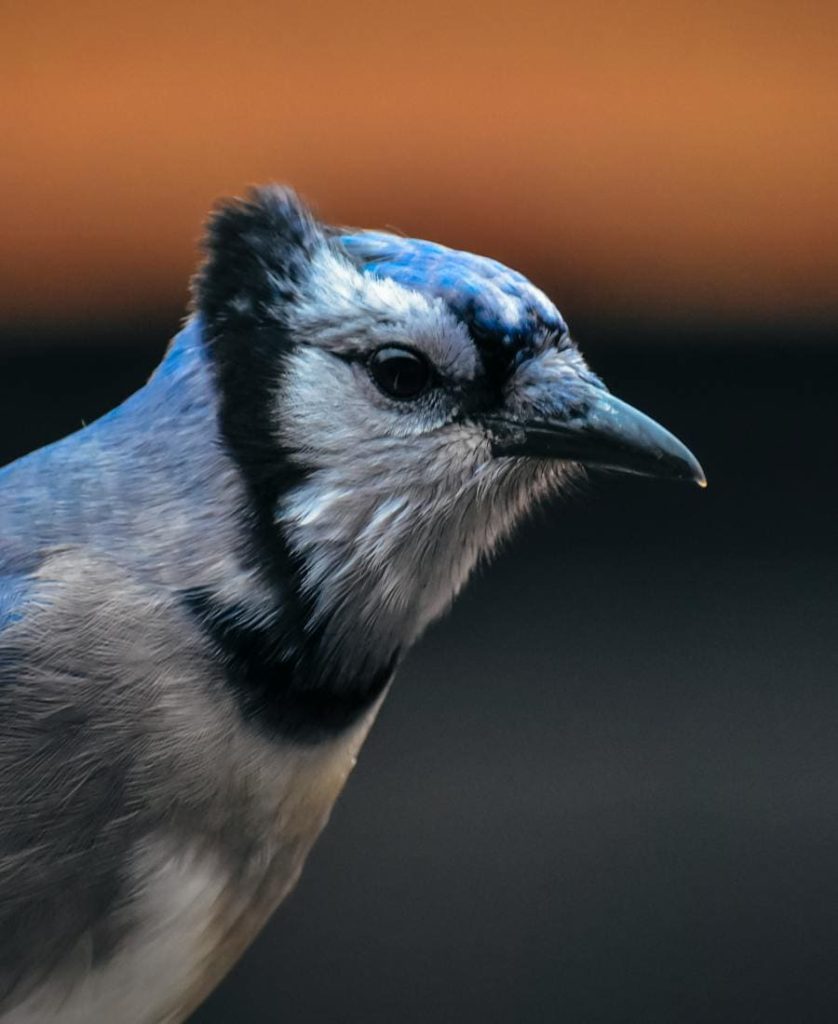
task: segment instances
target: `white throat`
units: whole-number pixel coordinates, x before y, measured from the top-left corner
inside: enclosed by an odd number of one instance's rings
[[[280,513],[286,535],[305,568],[301,586],[313,607],[311,627],[325,627],[326,658],[332,671],[349,675],[378,667],[395,653],[410,646],[431,622],[446,611],[479,560],[491,553],[537,498],[556,484],[561,472],[552,467],[486,459],[485,444],[470,437],[465,428],[462,438],[448,438],[443,451],[417,444],[413,465],[405,466],[403,444],[391,471],[359,476],[359,462],[342,462],[315,471],[306,483],[287,496]]]

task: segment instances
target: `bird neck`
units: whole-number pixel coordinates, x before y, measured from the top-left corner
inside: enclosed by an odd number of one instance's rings
[[[313,467],[281,448],[274,423],[274,395],[264,385],[273,376],[259,362],[259,345],[282,346],[283,338],[240,339],[249,349],[236,360],[236,339],[228,337],[213,351],[217,339],[204,338],[200,321],[194,320],[174,343],[151,385],[175,392],[183,418],[196,400],[203,409],[201,437],[191,439],[204,458],[215,452],[217,476],[230,478],[223,493],[213,493],[213,481],[202,478],[200,497],[218,504],[203,517],[202,551],[215,544],[214,556],[193,566],[182,592],[183,607],[198,622],[225,667],[226,677],[244,716],[309,743],[348,728],[379,698],[401,656],[435,618],[445,611],[480,558],[489,553],[551,481],[543,471],[506,462],[464,464],[457,456],[439,478],[428,479],[427,461],[397,462],[389,475],[357,458]],[[213,403],[206,403],[207,380]]]
[[[390,475],[379,466],[366,479],[358,463],[339,463],[311,471],[304,480],[284,495],[277,509],[278,523],[297,565],[308,633],[317,639],[320,662],[338,676],[363,674],[398,657],[414,643],[429,624],[445,612],[480,560],[489,555],[525,513],[536,496],[551,485],[551,478],[537,468],[518,466],[455,467],[460,476],[447,490],[418,466],[413,468],[401,461]]]
[[[204,335],[201,321],[194,317],[174,342],[149,387],[167,390],[182,415],[196,402],[203,412],[199,435],[189,442],[216,460],[214,474],[218,479],[233,476],[223,493],[213,493],[214,481],[203,477],[186,488],[216,506],[194,513],[200,517],[206,534],[197,540],[203,550],[201,558],[186,569],[180,599],[185,612],[198,624],[223,667],[226,682],[244,718],[261,729],[306,744],[320,742],[353,726],[378,700],[391,677],[401,649],[399,644],[368,658],[336,663],[326,657],[325,629],[314,623],[312,604],[303,587],[304,561],[288,540],[279,512],[288,497],[306,478],[278,444],[269,420],[264,383],[273,376],[259,363],[252,338],[248,350],[220,369],[217,360],[227,354]],[[223,339],[232,348],[234,339]]]

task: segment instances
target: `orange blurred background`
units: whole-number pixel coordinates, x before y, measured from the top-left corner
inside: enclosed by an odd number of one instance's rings
[[[495,255],[535,276],[571,316],[575,307],[676,317],[697,312],[753,320],[825,315],[835,310],[838,273],[838,6],[824,3],[720,2],[641,3],[539,2],[308,3],[155,3],[138,5],[12,2],[3,5],[3,158],[0,164],[3,210],[0,321],[20,325],[94,321],[183,305],[203,215],[215,198],[267,179],[293,183],[327,220],[391,227]]]

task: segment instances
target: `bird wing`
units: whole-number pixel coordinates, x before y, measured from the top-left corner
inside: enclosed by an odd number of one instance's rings
[[[46,591],[37,570],[47,562],[46,552],[10,549],[8,540],[0,542],[0,950],[0,1020],[9,1008],[43,982],[65,958],[72,955],[76,979],[89,968],[87,946],[94,950],[102,932],[104,912],[115,888],[118,852],[100,839],[115,800],[119,804],[118,771],[90,758],[90,735],[98,726],[87,680],[69,664],[65,670],[55,656],[52,604],[57,599],[61,616],[61,583],[50,579]]]

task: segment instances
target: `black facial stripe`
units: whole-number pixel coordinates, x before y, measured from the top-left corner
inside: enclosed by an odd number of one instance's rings
[[[535,356],[545,345],[550,344],[561,350],[570,347],[570,340],[567,334],[557,336],[548,325],[534,318],[526,328],[513,333],[490,330],[475,321],[466,321],[467,328],[481,358],[486,376],[497,383],[505,382],[520,365]]]
[[[194,281],[194,303],[203,323],[203,334],[213,368],[218,395],[220,431],[225,448],[240,472],[246,495],[237,513],[244,545],[241,556],[271,589],[271,624],[253,627],[244,608],[221,605],[211,593],[201,590],[187,591],[182,600],[222,658],[226,676],[244,718],[268,731],[292,736],[300,742],[316,742],[350,726],[381,692],[391,674],[395,658],[365,679],[330,681],[316,663],[316,652],[322,648],[323,632],[306,629],[313,610],[300,585],[303,569],[275,517],[283,496],[305,481],[306,471],[280,443],[275,417],[284,364],[295,345],[284,310],[297,301],[315,253],[325,242],[322,229],[290,191],[271,187],[253,191],[246,201],[229,203],[210,220],[206,241],[207,259]]]
[[[245,502],[237,511],[246,548],[243,554],[248,565],[257,570],[273,591],[276,604],[282,608],[285,627],[290,634],[301,636],[309,610],[298,587],[301,566],[274,518],[281,496],[305,481],[305,471],[281,445],[274,422],[274,405],[283,361],[293,345],[289,333],[277,323],[253,329],[244,336],[229,331],[207,341],[215,372],[219,397],[219,426],[225,446],[240,472],[245,489]]]
[[[195,588],[181,594],[183,605],[195,619],[223,661],[227,682],[244,720],[272,735],[278,734],[301,744],[310,745],[330,739],[355,724],[381,694],[393,673],[398,655],[371,675],[333,685],[307,673],[303,659],[285,654],[285,632],[279,624],[256,626],[248,624],[243,608],[220,603],[207,589]]]
[[[237,512],[245,545],[242,556],[270,588],[272,611],[269,625],[251,626],[245,608],[221,604],[209,591],[199,588],[185,592],[181,599],[223,660],[226,678],[243,718],[268,734],[281,735],[303,744],[315,744],[347,729],[370,707],[391,677],[396,658],[364,678],[335,681],[323,677],[314,663],[323,638],[323,629],[307,629],[313,608],[301,589],[302,562],[289,545],[275,514],[282,496],[305,481],[305,471],[281,445],[274,424],[274,406],[283,360],[292,347],[290,336],[275,323],[238,336],[229,331],[209,341],[219,392],[219,421],[224,444],[239,470],[245,487],[245,501]]]
[[[283,608],[283,623],[290,633],[301,634],[307,615],[297,582],[300,567],[274,520],[279,498],[304,480],[305,472],[282,447],[276,432],[274,408],[284,361],[295,344],[282,315],[284,307],[293,302],[309,270],[313,255],[324,242],[322,231],[292,191],[272,186],[252,190],[246,199],[227,202],[210,219],[204,244],[208,256],[193,282],[194,303],[203,323],[203,334],[215,376],[219,402],[219,425],[224,444],[240,471],[247,498],[238,512],[247,549],[243,553],[247,564],[257,569],[275,592],[275,603]]]

